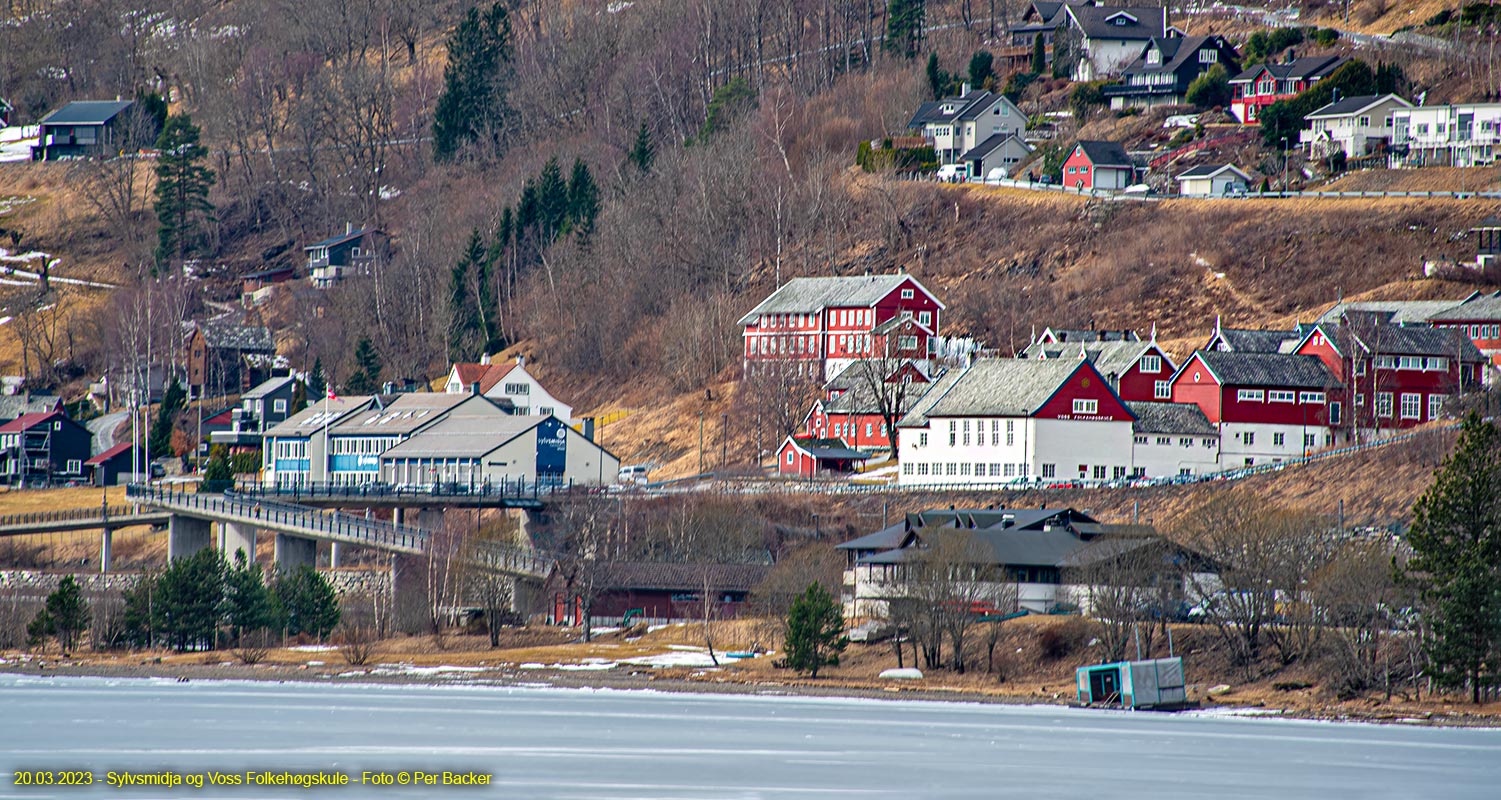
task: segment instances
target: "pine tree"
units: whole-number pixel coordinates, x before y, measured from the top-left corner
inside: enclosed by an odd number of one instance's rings
[[[977,90],[983,86],[986,81],[994,77],[993,67],[994,57],[990,52],[982,50],[974,53],[969,61],[968,68],[969,81],[973,88]]]
[[[1407,537],[1414,555],[1405,568],[1405,576],[1419,588],[1427,608],[1424,646],[1430,660],[1429,672],[1439,685],[1452,688],[1470,686],[1473,703],[1481,703],[1480,686],[1493,684],[1501,673],[1501,429],[1473,413],[1463,421],[1455,449],[1435,475],[1433,484],[1414,506],[1414,520]]]
[[[226,573],[224,585],[224,620],[232,629],[235,640],[239,641],[244,633],[277,627],[276,608],[270,589],[266,584],[261,566],[254,559],[254,554],[247,555],[243,550],[236,550],[233,566]]]
[[[221,554],[212,548],[204,548],[191,556],[172,561],[157,581],[153,612],[153,622],[171,647],[179,651],[212,645],[214,631],[219,625],[226,565]]]
[[[81,588],[72,575],[66,575],[60,582],[57,588],[46,599],[45,613],[47,617],[47,628],[51,634],[55,635],[63,652],[69,652],[73,649],[77,636],[89,626],[89,605],[82,595]]]
[[[308,404],[308,385],[304,382],[299,380],[294,383],[294,392],[290,410],[290,414],[294,415],[305,409]]]
[[[167,455],[171,450],[172,433],[177,416],[186,403],[186,392],[175,376],[164,393],[152,423],[148,443],[148,449],[154,456]]]
[[[356,368],[346,384],[347,391],[352,394],[372,394],[378,391],[383,366],[372,341],[367,337],[362,337],[357,343],[354,354]]]
[[[484,325],[483,305],[471,290],[471,276],[474,272],[482,270],[488,256],[479,231],[476,227],[472,232],[463,254],[453,267],[450,274],[449,303],[451,316],[448,341],[450,361],[459,361],[479,348],[487,345],[489,337]],[[481,287],[488,279],[487,270],[478,280]]]
[[[210,458],[206,465],[199,490],[206,493],[218,493],[233,487],[233,470],[230,464],[227,450],[222,444],[212,447]]]
[[[536,181],[537,222],[542,234],[542,242],[547,243],[554,241],[563,230],[568,214],[568,189],[556,157],[548,159]]]
[[[506,124],[509,63],[511,58],[510,23],[506,9],[501,2],[495,2],[482,14],[478,8],[470,8],[447,41],[448,61],[444,71],[444,86],[436,105],[433,124],[434,156],[438,162],[451,160],[468,145],[489,144],[497,156],[502,149]]]
[[[312,568],[304,564],[294,571],[279,578],[271,588],[274,601],[286,630],[290,634],[309,633],[321,638],[326,637],[338,624],[341,614],[335,591],[325,578]]]
[[[315,361],[313,368],[307,382],[307,393],[309,398],[315,402],[325,399],[327,388],[327,382],[320,356]]]
[[[640,124],[633,143],[627,157],[628,162],[634,166],[642,173],[650,172],[655,156],[655,150],[647,124],[644,120]]]
[[[576,159],[572,168],[567,190],[569,226],[585,245],[593,231],[595,221],[600,211],[600,191],[587,164],[581,159]]]
[[[940,69],[938,56],[935,52],[930,54],[925,69],[925,73],[931,96],[933,100],[941,100],[949,82],[948,74]]]
[[[1047,69],[1046,48],[1042,34],[1034,34],[1033,48],[1031,59],[1030,71],[1034,75],[1040,75]]]
[[[160,265],[174,259],[181,262],[201,238],[203,225],[213,220],[214,208],[208,199],[208,193],[215,181],[215,173],[202,164],[208,152],[200,143],[200,130],[185,113],[169,117],[156,143],[159,154],[155,170],[157,179],[154,209],[159,222],[157,260]]]
[[[844,634],[844,625],[841,611],[837,602],[821,585],[815,582],[809,585],[806,591],[793,602],[786,621],[786,666],[815,678],[823,666],[838,666],[840,654],[849,643]]]
[[[887,51],[908,59],[914,58],[919,51],[924,37],[925,18],[925,0],[889,0],[887,12],[885,38],[884,45]]]

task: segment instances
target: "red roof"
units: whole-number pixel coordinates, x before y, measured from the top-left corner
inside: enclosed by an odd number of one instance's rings
[[[56,416],[63,416],[61,411],[54,410],[47,412],[37,412],[24,414],[0,427],[0,433],[10,433],[23,432]]]
[[[97,466],[107,462],[118,456],[131,450],[133,446],[133,442],[122,442],[88,459],[85,464],[89,466]]]
[[[462,363],[453,365],[462,384],[466,388],[476,383],[480,384],[480,393],[487,393],[515,368],[516,364],[512,362],[501,364]]]

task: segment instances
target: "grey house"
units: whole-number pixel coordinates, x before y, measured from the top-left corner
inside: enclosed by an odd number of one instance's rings
[[[289,376],[271,378],[263,382],[241,396],[240,405],[230,411],[230,430],[211,432],[210,437],[211,444],[260,449],[265,432],[291,417],[297,389],[297,381]]]
[[[117,154],[121,149],[139,144],[127,144],[131,126],[141,122],[138,118],[139,111],[135,102],[126,100],[109,101],[74,101],[43,118],[39,124],[39,144],[32,146],[32,160],[47,161],[82,158]],[[142,137],[154,139],[154,131],[141,131]]]

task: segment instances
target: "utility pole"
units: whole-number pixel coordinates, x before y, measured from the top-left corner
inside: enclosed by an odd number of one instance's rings
[[[722,413],[721,440],[721,454],[720,469],[725,470],[727,463],[727,429],[728,413]]]
[[[699,438],[698,475],[704,474],[704,412],[700,410],[699,415]]]

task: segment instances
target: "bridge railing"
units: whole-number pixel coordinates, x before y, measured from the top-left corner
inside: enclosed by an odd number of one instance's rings
[[[127,496],[140,502],[167,508],[194,509],[239,519],[250,524],[275,525],[323,534],[331,538],[343,539],[374,546],[418,552],[426,552],[428,535],[426,531],[377,519],[369,519],[338,513],[323,513],[313,509],[269,500],[225,495],[201,494],[160,487],[133,485],[127,488]]]
[[[90,521],[97,520],[101,522],[134,517],[149,513],[132,506],[116,506],[108,507],[102,506],[96,507],[68,509],[64,510],[5,515],[0,515],[0,527],[16,525],[30,525],[54,522]]]
[[[351,484],[323,482],[294,484],[289,486],[268,485],[257,481],[239,482],[234,488],[235,494],[250,497],[274,497],[299,502],[303,500],[321,500],[446,497],[509,500],[537,500],[549,494],[567,489],[567,485],[557,485],[518,478],[513,480],[471,482],[441,481],[411,485],[395,485],[375,482],[363,484]]]
[[[553,556],[541,551],[532,550],[490,542],[473,542],[466,549],[465,560],[489,568],[508,573],[520,573],[543,578],[547,576],[556,560]]]

